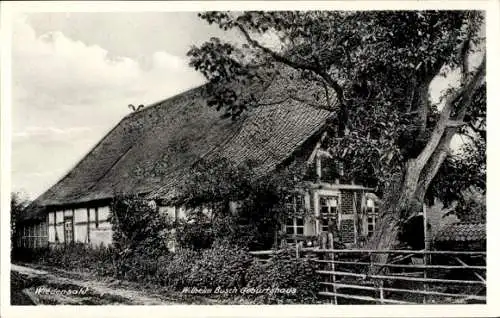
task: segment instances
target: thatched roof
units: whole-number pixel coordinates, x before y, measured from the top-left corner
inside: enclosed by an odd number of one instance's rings
[[[64,177],[36,200],[33,206],[56,206],[74,204],[111,198],[118,194],[144,194],[151,198],[164,198],[172,194],[172,189],[188,175],[191,167],[202,158],[223,157],[237,164],[249,160],[259,163],[257,168],[260,173],[268,173],[291,155],[293,151],[320,130],[329,116],[330,112],[312,107],[300,102],[288,99],[255,109],[237,120],[222,119],[220,112],[207,106],[204,97],[205,86],[201,86],[132,113],[124,118]]]

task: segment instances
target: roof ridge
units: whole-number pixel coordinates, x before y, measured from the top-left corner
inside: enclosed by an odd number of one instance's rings
[[[102,144],[111,133],[117,129],[124,120],[127,117],[124,117],[109,130],[91,149],[79,160],[70,168],[66,174],[65,174],[53,185],[50,188],[38,195],[36,199],[32,201],[32,202],[26,209],[30,208],[32,204],[33,205],[36,206],[37,201],[49,191],[50,191],[62,183],[75,169],[77,167],[92,153]]]
[[[194,87],[188,90],[174,95],[151,104],[138,111],[133,112],[128,114],[120,119],[98,142],[79,160],[52,186],[48,189],[37,196],[37,197],[26,209],[30,208],[31,205],[35,206],[38,200],[49,191],[61,184],[71,173],[77,167],[92,153],[103,143],[106,138],[120,126],[124,121],[140,114],[147,110],[152,110],[170,100],[181,97],[185,95],[191,94],[196,91],[201,89],[207,85],[206,83],[201,85]],[[107,170],[99,179],[104,178],[110,170]],[[116,162],[118,162],[124,156],[122,155]],[[95,184],[89,188],[90,189],[95,186]]]
[[[177,98],[185,97],[197,92],[197,91],[202,89],[207,86],[208,82],[200,85],[191,88],[187,90],[177,93],[168,97],[152,103],[139,110],[134,111],[128,114],[121,119],[123,120],[127,118],[132,117],[133,117],[146,111],[148,111],[152,110],[156,107],[161,106],[165,106],[164,103],[170,101],[174,100]]]
[[[203,160],[214,160],[219,157],[231,159],[237,164],[247,160],[257,160],[265,173],[291,156],[298,146],[315,135],[316,131],[321,130],[331,113],[298,101],[292,102],[282,100],[269,106],[252,107],[236,121],[222,119],[220,113],[205,104],[208,91],[205,84],[149,105],[125,116],[60,180],[36,199],[37,204],[48,206],[63,205],[109,197],[111,189],[130,192],[144,191],[148,195],[162,196],[164,191],[175,190],[175,184],[183,181],[189,173],[189,169]],[[160,160],[164,154],[168,154],[164,163],[158,166],[158,170],[140,179],[128,173],[137,165],[148,166]],[[280,86],[268,85],[259,100],[281,95]],[[254,139],[250,138],[256,130],[257,134]]]

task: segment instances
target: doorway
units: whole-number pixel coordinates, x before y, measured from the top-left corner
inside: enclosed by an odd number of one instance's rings
[[[69,216],[71,217],[65,217],[64,220],[64,242],[67,243],[73,243],[74,239],[73,222],[73,217]]]

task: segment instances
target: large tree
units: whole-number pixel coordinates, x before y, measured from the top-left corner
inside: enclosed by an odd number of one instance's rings
[[[335,132],[328,135],[330,153],[343,163],[346,173],[358,181],[370,180],[383,195],[382,218],[370,243],[371,248],[388,249],[396,242],[400,224],[420,211],[429,187],[443,163],[449,155],[452,138],[468,124],[474,127],[480,114],[477,95],[485,81],[485,56],[482,52],[485,44],[481,35],[484,16],[479,11],[281,11],[277,12],[207,12],[199,14],[201,18],[229,32],[237,32],[242,40],[229,43],[215,37],[188,52],[192,66],[204,74],[208,80],[209,104],[224,112],[225,116],[236,118],[249,109],[266,106],[270,101],[263,100],[258,88],[285,79],[291,83],[279,93],[281,99],[299,100],[311,106],[331,111]],[[435,78],[449,74],[459,75],[458,83],[446,91],[438,103],[434,103],[430,97],[431,84]]]

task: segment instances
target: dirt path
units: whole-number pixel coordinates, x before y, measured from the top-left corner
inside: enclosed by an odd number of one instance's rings
[[[98,305],[103,304],[107,305],[116,304],[141,305],[159,305],[178,304],[182,302],[170,295],[166,295],[154,294],[149,291],[140,290],[132,287],[130,283],[125,287],[117,286],[122,282],[114,281],[102,281],[94,279],[90,275],[86,275],[82,273],[70,272],[52,268],[48,269],[39,269],[24,265],[11,264],[11,278],[16,281],[12,285],[21,290],[23,294],[28,296],[35,304],[73,304]]]

